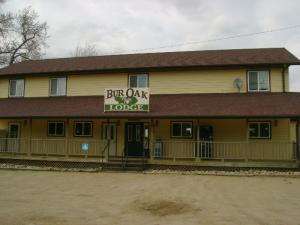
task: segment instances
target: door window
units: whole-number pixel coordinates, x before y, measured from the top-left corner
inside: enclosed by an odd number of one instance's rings
[[[133,156],[142,156],[144,153],[144,124],[142,123],[135,123],[131,122],[133,123],[127,123],[126,126],[125,130],[127,134],[125,153],[126,155]]]
[[[128,141],[131,142],[133,137],[133,126],[132,125],[128,125]]]
[[[9,127],[9,138],[19,138],[20,132],[19,134],[20,130],[20,124],[10,124]]]
[[[141,134],[141,126],[140,125],[136,125],[136,140],[137,142],[141,141],[141,136],[140,138]]]

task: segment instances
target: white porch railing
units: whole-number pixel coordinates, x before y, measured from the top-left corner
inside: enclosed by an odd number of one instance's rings
[[[289,160],[297,160],[297,148],[295,143],[285,142],[211,142],[189,141],[163,140],[165,141],[153,143],[154,144],[149,157],[161,159],[179,159],[202,160],[212,159],[221,160],[268,160],[272,161]],[[0,153],[3,154],[17,155],[19,154],[31,156],[53,156],[96,157],[102,158],[107,156],[107,142],[103,140],[95,140],[87,138],[71,139],[42,139],[34,138],[30,139],[0,138]],[[83,144],[88,144],[88,149],[83,149]]]
[[[154,144],[153,154],[152,152],[153,158],[170,159],[206,159],[229,160],[295,160],[297,155],[296,152],[296,144],[288,142],[272,142],[268,143],[248,142],[215,142],[193,141],[179,141],[170,140],[157,143]]]
[[[42,139],[34,138],[30,139],[22,138],[18,139],[14,138],[0,138],[0,153],[5,154],[11,154],[16,155],[20,154],[33,156],[37,155],[56,156],[72,156],[95,157],[103,157],[105,153],[104,149],[106,145],[106,141],[99,140],[99,141],[88,139]],[[87,144],[87,149],[83,149],[83,144]]]

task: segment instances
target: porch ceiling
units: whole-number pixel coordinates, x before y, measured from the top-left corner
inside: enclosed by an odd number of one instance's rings
[[[276,117],[295,118],[300,117],[300,93],[231,93],[227,94],[182,94],[152,95],[150,98],[150,112],[104,112],[103,107],[103,96],[69,97],[54,97],[32,98],[12,98],[0,99],[0,118],[234,118],[257,117]]]

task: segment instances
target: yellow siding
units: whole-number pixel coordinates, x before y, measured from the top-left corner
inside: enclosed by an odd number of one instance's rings
[[[266,139],[260,140],[247,138],[247,121],[244,119],[202,119],[198,121],[196,120],[169,120],[165,119],[163,120],[159,120],[154,132],[156,137],[160,137],[164,140],[172,140],[170,127],[171,121],[192,121],[194,126],[193,135],[193,139],[174,139],[177,140],[196,140],[196,131],[195,129],[197,125],[204,126],[209,125],[213,127],[214,141],[219,142],[245,142],[249,141],[258,142],[282,142],[291,140],[295,140],[295,131],[296,123],[294,122],[290,123],[289,119],[277,119],[277,126],[274,119],[272,121],[272,139]],[[91,120],[84,120],[69,120],[68,125],[69,138],[74,138],[73,133],[73,129],[74,121],[93,121],[93,137],[86,137],[91,139],[100,140],[101,138],[101,126],[103,122],[108,122],[105,120],[99,120],[95,119]],[[38,119],[34,119],[32,123],[32,137],[37,138],[47,138],[47,120]],[[121,120],[117,129],[118,148],[123,150],[124,146],[125,125],[128,120]],[[26,137],[28,133],[28,122],[21,120],[1,120],[0,125],[0,129],[7,129],[7,124],[10,122],[20,122],[21,124],[23,134],[22,136]],[[52,120],[55,121],[67,121],[65,120]],[[146,123],[150,121],[144,120],[142,121]],[[110,122],[116,122],[115,120]]]
[[[8,126],[8,121],[6,120],[0,120],[0,129],[1,131],[6,130],[7,132]]]
[[[25,81],[25,97],[45,97],[49,96],[49,77],[27,77]]]
[[[159,72],[153,72],[149,73],[149,86],[151,94],[171,94],[194,93],[223,93],[238,92],[238,89],[233,85],[233,81],[238,78],[243,80],[243,86],[240,92],[246,92],[247,88],[246,69],[225,69],[221,70],[209,70],[187,71]],[[105,88],[120,88],[127,87],[128,83],[128,73],[107,73],[105,74],[95,74],[91,75],[87,74],[83,75],[72,75],[68,76],[67,85],[67,95],[72,96],[97,95],[103,95]],[[25,97],[44,97],[49,95],[49,77],[27,77],[25,80]],[[282,92],[282,74],[280,68],[271,69],[271,92]],[[0,98],[4,98],[8,96],[8,79],[0,79]],[[285,76],[287,91],[288,89],[288,71],[287,70]]]
[[[289,76],[289,71],[290,70],[286,69],[285,74],[285,88],[286,92],[289,92],[290,91]]]
[[[271,73],[271,91],[274,92],[282,92],[283,88],[282,83],[282,69],[278,68],[274,69],[272,69],[270,75]]]
[[[219,93],[238,92],[238,89],[233,85],[233,81],[237,78],[242,79],[244,84],[240,92],[246,92],[246,69],[241,69],[239,70],[206,70],[192,71],[156,72],[150,73],[149,79],[150,83],[149,87],[152,94],[184,93]]]
[[[297,135],[296,131],[297,127],[296,129],[297,125],[297,122],[294,121],[290,123],[290,141],[292,142],[296,142],[297,137],[295,136]]]
[[[197,148],[196,137],[196,125],[205,126],[209,125],[213,127],[213,138],[216,143],[213,148],[215,158],[226,156],[232,159],[237,158],[244,159],[246,153],[250,159],[258,159],[264,157],[268,159],[278,159],[278,151],[281,157],[285,157],[285,159],[290,159],[293,153],[293,146],[286,143],[296,141],[296,123],[292,122],[288,119],[272,119],[272,139],[247,139],[247,119],[216,119],[184,120],[187,121],[193,121],[193,139],[179,139],[171,138],[171,132],[170,125],[172,120],[165,119],[160,121],[150,128],[150,140],[154,141],[156,138],[160,137],[164,144],[164,154],[176,155],[176,157],[195,157],[195,152]],[[102,123],[108,121],[99,119],[89,120],[84,120],[78,119],[66,121],[65,119],[69,142],[69,152],[78,150],[81,151],[81,142],[88,142],[92,145],[101,140],[102,127]],[[57,152],[65,151],[65,137],[47,137],[47,120],[37,119],[33,119],[32,124],[31,140],[32,149],[39,150],[45,149],[45,145],[50,143],[41,143],[35,139],[53,139],[60,142],[52,148]],[[93,137],[74,137],[73,130],[75,121],[93,121]],[[122,155],[124,150],[125,136],[125,125],[128,120],[119,120],[117,128],[117,154]],[[21,124],[21,137],[25,138],[29,137],[29,133],[30,125],[28,120],[0,120],[0,130],[8,130],[8,124],[12,122],[17,122]],[[101,146],[97,145],[98,153],[103,149]],[[150,124],[150,120],[142,120],[141,122]],[[227,142],[236,144],[225,144]],[[151,142],[149,147],[153,146]],[[274,156],[274,150],[277,155]],[[115,120],[110,122],[118,122]]]
[[[203,126],[212,126],[214,135],[213,137],[214,141],[219,142],[243,142],[247,141],[247,131],[246,133],[247,125],[247,121],[244,119],[215,119],[217,120],[209,119],[200,119],[199,122],[196,120],[159,120],[158,125],[155,129],[155,136],[163,139],[164,140],[173,140],[171,137],[171,131],[170,127],[171,121],[192,121],[194,126],[193,135],[192,139],[176,139],[174,140],[195,141],[196,139],[196,125]]]
[[[8,96],[8,85],[9,87],[8,79],[0,79],[0,98],[7,98]]]
[[[111,73],[109,74],[87,75],[76,75],[68,76],[68,79],[67,92],[69,96],[73,96],[94,95],[103,95],[106,88],[118,88],[127,87],[127,74],[119,74]]]
[[[26,138],[28,133],[28,126],[27,126],[28,124],[26,120],[0,120],[0,131],[6,131],[8,134],[8,127],[9,123],[19,123],[20,125],[21,130],[20,132],[21,138]]]
[[[293,146],[289,143],[293,140],[295,140],[295,126],[294,124],[290,126],[290,121],[287,119],[271,120],[272,124],[272,139],[248,139],[247,126],[247,120],[243,119],[232,119],[206,120],[202,119],[201,121],[193,120],[194,127],[195,129],[197,124],[206,126],[209,125],[213,127],[213,139],[216,143],[214,146],[214,157],[217,157],[225,155],[232,158],[244,158],[247,150],[249,158],[260,158],[264,157],[270,159],[277,159],[279,151],[282,157],[291,158],[293,153]],[[192,139],[179,139],[171,138],[170,124],[171,120],[160,120],[157,127],[155,127],[155,137],[160,137],[164,144],[164,154],[169,155],[176,155],[176,157],[181,157],[185,156],[194,157],[197,144],[193,141],[197,140],[196,135],[196,131],[194,128],[194,134]],[[227,142],[234,144],[223,144]],[[192,120],[184,120],[188,122]],[[175,145],[171,143],[175,141]]]

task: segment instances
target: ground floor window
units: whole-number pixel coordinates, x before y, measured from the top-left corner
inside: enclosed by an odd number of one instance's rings
[[[248,125],[249,138],[258,138],[267,139],[271,138],[271,123],[269,122],[249,122]]]
[[[74,136],[92,136],[93,128],[93,123],[91,122],[75,122],[74,129]]]
[[[49,120],[48,125],[48,136],[64,136],[64,122],[55,122],[51,121],[51,123]]]
[[[192,136],[192,122],[171,122],[171,136],[175,138],[191,138]]]

